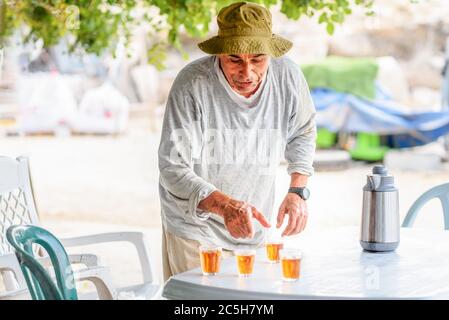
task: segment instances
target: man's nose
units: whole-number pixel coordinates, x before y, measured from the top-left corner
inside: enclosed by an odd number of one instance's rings
[[[251,65],[248,63],[243,63],[241,71],[241,75],[246,78],[250,78],[249,77],[251,70]]]

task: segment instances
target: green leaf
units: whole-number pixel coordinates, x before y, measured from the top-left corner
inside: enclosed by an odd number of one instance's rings
[[[334,32],[335,27],[333,23],[332,22],[328,22],[326,29],[328,33],[328,34],[332,35]]]
[[[327,13],[325,12],[323,12],[320,16],[318,20],[318,24],[319,22],[320,24],[326,22],[328,20]]]

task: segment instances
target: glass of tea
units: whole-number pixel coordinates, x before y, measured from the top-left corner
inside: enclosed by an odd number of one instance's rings
[[[235,250],[234,253],[236,257],[237,264],[239,277],[248,277],[253,273],[256,251],[254,250],[249,249],[247,250],[242,249],[240,250]]]
[[[280,260],[279,251],[284,248],[283,247],[283,240],[280,238],[271,238],[265,242],[266,249],[268,261],[272,263],[278,263]]]
[[[208,246],[204,245],[199,247],[200,254],[200,258],[203,275],[215,275],[219,272],[220,268],[222,247],[216,246]]]
[[[282,272],[283,280],[289,282],[295,281],[299,279],[300,275],[300,265],[302,257],[302,251],[295,249],[284,249],[280,251],[280,256],[282,267]]]

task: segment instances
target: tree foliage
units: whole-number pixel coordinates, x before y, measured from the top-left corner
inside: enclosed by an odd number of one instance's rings
[[[163,38],[155,41],[149,53],[149,59],[156,63],[157,59],[166,49],[166,45],[172,45],[181,50],[180,34],[185,31],[188,36],[200,38],[205,37],[208,33],[210,23],[221,8],[235,2],[231,0],[80,0],[0,0],[0,36],[3,41],[16,30],[20,30],[24,41],[42,41],[45,47],[54,45],[63,37],[68,39],[70,51],[81,50],[90,53],[100,54],[105,51],[114,51],[120,39],[124,40],[125,44],[129,43],[131,32],[136,25],[146,24],[149,28],[149,33],[156,39],[156,35],[164,34]],[[342,23],[347,15],[351,14],[353,6],[361,6],[366,8],[367,15],[371,13],[372,0],[255,0],[254,2],[264,5],[269,8],[280,3],[281,12],[291,19],[297,20],[304,16],[317,16],[317,21],[326,26],[328,33],[333,34],[336,24]]]

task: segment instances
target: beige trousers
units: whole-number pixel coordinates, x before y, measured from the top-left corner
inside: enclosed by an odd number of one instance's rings
[[[166,231],[163,226],[162,235],[162,254],[163,270],[164,282],[168,280],[173,275],[184,272],[188,270],[200,267],[200,259],[199,252],[200,242],[194,240],[184,239]],[[233,256],[232,251],[222,249],[222,257],[225,258]]]

